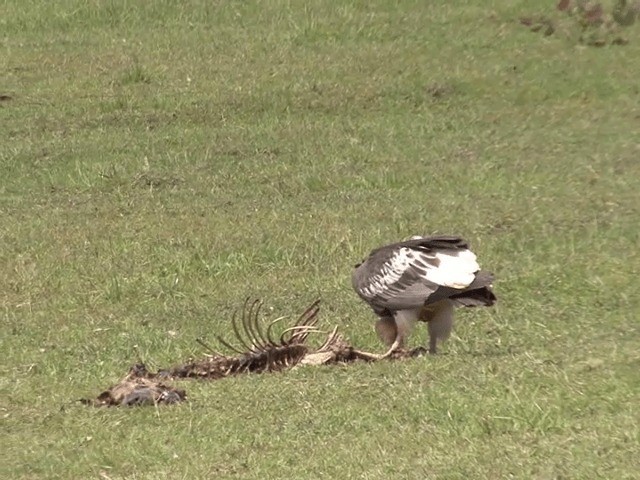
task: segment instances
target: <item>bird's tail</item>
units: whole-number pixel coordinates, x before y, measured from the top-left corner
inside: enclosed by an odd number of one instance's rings
[[[479,271],[474,280],[464,291],[450,297],[458,306],[474,307],[475,306],[491,306],[498,300],[492,290],[492,284],[494,277],[492,273],[484,271]]]

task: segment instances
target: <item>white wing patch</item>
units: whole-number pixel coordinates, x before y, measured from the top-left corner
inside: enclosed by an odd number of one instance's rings
[[[434,256],[438,261],[438,266],[436,267],[426,262],[420,261],[420,257],[428,257],[423,253],[418,253],[416,265],[426,270],[425,279],[439,285],[459,289],[465,288],[471,284],[475,278],[475,273],[480,270],[476,255],[469,250],[462,250],[460,251],[444,251],[436,252]]]
[[[366,296],[372,298],[388,290],[389,286],[397,282],[406,270],[410,268],[411,264],[415,259],[415,254],[410,248],[402,247],[394,252],[392,256],[375,275],[371,276],[367,286],[362,289],[362,293]]]
[[[360,291],[365,298],[373,299],[377,297],[386,297],[386,302],[399,307],[404,304],[423,303],[435,290],[439,286],[461,289],[468,287],[475,280],[475,274],[480,268],[476,260],[476,255],[469,250],[443,250],[430,253],[406,247],[401,247],[394,251],[392,255],[380,266],[377,271],[368,277],[366,284]],[[403,278],[406,273],[410,275]]]

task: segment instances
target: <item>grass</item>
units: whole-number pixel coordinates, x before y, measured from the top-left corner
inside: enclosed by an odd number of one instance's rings
[[[532,1],[381,2],[139,2],[7,1],[0,20],[2,88],[0,160],[0,353],[2,357],[0,475],[4,478],[415,478],[632,479],[640,467],[638,396],[640,385],[639,295],[640,140],[640,26],[625,30],[629,45],[592,48],[578,45],[571,35],[536,36],[518,24],[518,16],[553,9]],[[298,313],[317,296],[323,298],[323,324],[336,325],[360,348],[378,349],[372,315],[350,289],[351,267],[373,247],[418,233],[459,233],[470,240],[484,267],[497,273],[498,305],[492,309],[459,312],[456,332],[439,356],[398,363],[300,369],[283,374],[237,378],[213,383],[184,382],[190,403],[161,409],[91,409],[74,402],[116,382],[139,357],[157,368],[203,353],[194,338],[226,332],[231,313],[247,295],[264,298],[275,316]],[[427,339],[423,328],[414,343]]]

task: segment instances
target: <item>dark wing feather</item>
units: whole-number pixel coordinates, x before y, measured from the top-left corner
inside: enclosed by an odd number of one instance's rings
[[[417,238],[394,243],[386,245],[372,251],[370,257],[380,250],[386,250],[404,247],[430,252],[441,250],[464,250],[469,249],[469,245],[467,241],[457,236],[450,236],[443,235],[439,236],[436,236]]]
[[[476,275],[473,283],[462,292],[454,292],[449,298],[454,301],[457,305],[466,307],[485,306],[491,306],[498,300],[492,290],[494,277],[492,273],[485,271],[479,271]]]
[[[478,271],[474,280],[467,288],[460,290],[449,287],[439,287],[437,291],[429,297],[428,303],[433,303],[448,298],[455,302],[456,305],[469,307],[478,306],[491,306],[497,301],[496,297],[492,290],[492,285],[494,277],[492,273],[485,271]]]
[[[376,313],[382,314],[389,311],[418,308],[424,304],[426,299],[438,289],[438,285],[425,279],[424,276],[426,272],[424,262],[430,260],[417,254],[406,256],[398,254],[404,246],[395,244],[386,248],[381,248],[373,251],[367,259],[354,270],[352,278],[353,287],[360,297],[370,304]]]

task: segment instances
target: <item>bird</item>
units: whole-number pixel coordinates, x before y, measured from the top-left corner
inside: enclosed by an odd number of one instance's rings
[[[436,354],[438,344],[448,339],[453,328],[454,308],[459,307],[492,306],[497,300],[492,288],[494,274],[480,269],[476,256],[470,249],[468,242],[459,236],[451,235],[427,236],[414,235],[407,240],[382,246],[371,251],[368,257],[356,265],[352,274],[352,284],[355,291],[373,310],[378,317],[374,328],[382,342],[389,347],[386,353],[376,358],[390,357],[394,352],[404,350],[408,339],[417,321],[427,322],[429,337],[429,353]]]

